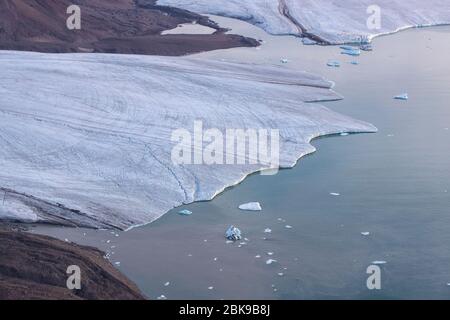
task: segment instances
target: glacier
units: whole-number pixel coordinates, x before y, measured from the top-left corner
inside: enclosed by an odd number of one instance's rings
[[[450,2],[446,0],[379,0],[375,2],[371,0],[246,0],[158,0],[158,4],[177,7],[204,14],[214,14],[244,20],[263,28],[266,32],[276,35],[289,35],[304,36],[326,44],[363,43],[369,42],[376,36],[396,32],[406,28],[450,24]],[[378,6],[380,10],[380,25],[375,29],[369,28],[367,22],[373,14],[372,5]]]
[[[316,150],[309,142],[318,136],[348,132],[375,132],[376,128],[372,125],[332,111],[316,102],[341,99],[332,89],[332,83],[318,76],[277,66],[267,66],[216,61],[191,57],[173,57],[91,54],[49,54],[25,52],[0,51],[0,159],[0,218],[21,221],[42,222],[62,225],[125,230],[154,221],[173,208],[196,201],[211,199],[228,187],[238,183],[251,173],[264,169],[260,164],[222,165],[179,165],[171,162],[171,152],[174,146],[170,136],[174,130],[181,128],[191,129],[195,120],[202,120],[205,127],[218,129],[224,131],[228,128],[272,128],[280,130],[280,167],[287,168],[294,166],[299,158]]]

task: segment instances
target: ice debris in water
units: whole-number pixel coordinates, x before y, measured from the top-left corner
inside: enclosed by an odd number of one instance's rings
[[[359,56],[361,53],[362,52],[358,49],[352,49],[348,50],[344,50],[340,53],[343,54],[344,54],[352,56]]]
[[[382,265],[388,263],[386,261],[380,260],[375,260],[377,261],[373,261],[372,264],[378,265]]]
[[[408,100],[409,98],[407,93],[403,93],[405,94],[401,94],[394,97],[394,99],[399,100]]]
[[[161,296],[157,297],[157,300],[165,300],[168,298],[164,295],[159,295]]]
[[[400,94],[394,97],[394,99],[399,100],[408,100],[409,98],[408,94],[406,93],[402,93],[404,94]]]
[[[365,45],[361,45],[360,48],[361,50],[366,51],[372,51],[373,49],[372,45],[370,44],[363,44]]]
[[[214,288],[215,287],[212,286],[208,287],[208,290],[213,290]]]
[[[178,212],[180,215],[187,216],[191,215],[192,213],[191,211],[184,209],[186,210],[182,210]]]
[[[336,61],[328,61],[327,64],[327,66],[332,67],[340,67],[340,62]]]
[[[283,58],[279,61],[281,61],[281,63],[286,64],[290,61],[287,60],[289,59]]]
[[[165,287],[166,285],[166,287],[170,285],[170,282],[166,282],[164,285]]]
[[[278,276],[282,277],[283,275],[284,277],[284,273],[280,272],[279,271]]]
[[[264,231],[264,233],[272,233],[272,230],[270,228],[266,228]]]
[[[330,195],[335,196],[340,196],[340,193],[332,192],[331,191]]]
[[[239,205],[239,209],[241,210],[252,211],[261,211],[262,209],[262,208],[259,202],[249,202],[251,203],[247,203]]]
[[[346,132],[344,132],[339,134],[342,136],[347,136],[350,134]]]
[[[272,259],[268,259],[267,261],[266,259],[266,264],[269,265],[277,262],[277,260]]]
[[[287,229],[291,229],[294,228],[290,225],[286,225],[285,228]]]
[[[271,256],[275,253],[272,252],[267,252],[267,255]]]
[[[369,236],[370,234],[370,232],[361,232],[361,235],[365,236]]]
[[[227,239],[233,241],[241,240],[242,236],[241,235],[241,231],[237,228],[233,226],[230,226],[226,232],[226,234],[225,234]]]
[[[306,38],[306,37],[302,39],[302,43],[305,45],[313,45],[317,44],[317,42],[309,38]]]

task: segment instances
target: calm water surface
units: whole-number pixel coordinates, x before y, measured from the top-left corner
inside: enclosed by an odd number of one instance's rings
[[[112,262],[121,262],[119,269],[129,277],[152,299],[164,294],[168,299],[251,298],[271,299],[434,298],[450,298],[450,193],[450,59],[450,27],[410,30],[374,40],[374,51],[355,58],[341,55],[337,47],[303,46],[299,40],[292,37],[272,37],[247,23],[216,17],[221,25],[232,27],[234,32],[266,40],[260,49],[248,48],[225,50],[200,54],[198,58],[207,58],[271,64],[318,73],[337,83],[334,89],[345,96],[344,101],[325,103],[329,108],[375,124],[380,133],[321,138],[314,141],[318,152],[301,160],[295,168],[281,171],[277,176],[252,175],[241,184],[228,190],[210,202],[197,203],[182,207],[195,212],[191,217],[180,216],[173,210],[154,223],[115,236],[108,231],[99,231],[36,226],[34,231],[93,246],[112,252]],[[375,259],[388,262],[382,266],[382,290],[371,291],[366,288],[366,269]],[[248,240],[243,244],[226,244],[223,233],[230,224],[238,226]],[[237,209],[238,204],[251,201],[260,201],[264,210],[259,213],[242,212]],[[410,101],[396,101],[391,97],[405,92],[409,93]],[[343,65],[339,68],[326,67],[327,60],[339,60]],[[264,262],[270,258],[278,261],[270,266]],[[282,58],[289,59],[289,64],[280,64]],[[371,233],[367,238],[360,234],[366,231]],[[272,229],[272,233],[263,233],[266,228]],[[355,59],[360,65],[350,64]],[[341,196],[330,196],[333,191]]]

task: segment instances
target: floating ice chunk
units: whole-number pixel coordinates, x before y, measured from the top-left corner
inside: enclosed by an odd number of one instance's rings
[[[228,240],[234,241],[241,240],[242,236],[241,235],[241,231],[237,228],[233,226],[230,226],[226,232],[226,234],[225,235]]]
[[[168,298],[164,295],[161,295],[157,297],[157,300],[165,300]]]
[[[272,230],[270,228],[266,228],[264,231],[264,233],[272,233]]]
[[[373,49],[372,45],[370,44],[363,44],[365,45],[361,45],[360,48],[361,50],[366,51],[372,51]]]
[[[353,49],[349,50],[344,50],[340,53],[343,54],[344,54],[352,56],[360,56],[361,52],[361,50],[357,49]]]
[[[283,57],[280,61],[281,63],[286,64],[289,62],[288,59],[284,58]]]
[[[170,285],[170,282],[165,282],[167,283],[164,283],[165,288],[166,287]]]
[[[361,235],[365,236],[369,236],[370,234],[370,232],[361,232]]]
[[[106,242],[108,245],[111,241],[112,240],[107,240]]]
[[[212,260],[217,261],[219,259],[216,257]]]
[[[71,242],[66,238],[63,240],[66,242]]]
[[[261,211],[262,209],[262,208],[259,202],[249,202],[251,203],[247,203],[239,205],[239,209],[241,210],[250,211]]]
[[[309,38],[306,38],[306,37],[302,39],[302,43],[305,45],[313,45],[317,44],[317,42]]]
[[[378,265],[382,265],[388,263],[386,261],[380,260],[375,260],[377,261],[373,261],[372,264]]]
[[[260,256],[259,254],[254,257],[256,258],[261,258],[261,254]]]
[[[209,286],[208,289],[209,290],[213,290],[215,288],[213,286]]]
[[[409,98],[407,93],[403,93],[405,94],[401,94],[394,97],[394,99],[399,100],[408,100]]]
[[[114,264],[118,266],[122,265],[121,264],[121,262],[115,262]]]
[[[267,261],[266,259],[266,264],[269,265],[277,262],[277,260],[272,259],[268,259]]]
[[[344,132],[339,134],[342,136],[347,136],[350,134],[346,132]]]
[[[284,273],[280,272],[279,271],[278,276],[282,277],[283,275],[284,277]]]
[[[177,213],[184,216],[188,216],[192,214],[192,212],[188,210],[184,209],[186,210],[182,210]]]
[[[331,191],[330,195],[335,196],[340,196],[340,193],[332,192]]]
[[[356,47],[348,45],[347,45],[340,46],[340,49],[345,50],[355,50],[356,48]]]
[[[340,67],[340,62],[338,61],[328,61],[327,64],[327,66],[332,67]]]
[[[287,229],[291,229],[294,228],[290,225],[286,225],[285,228]]]
[[[234,242],[230,240],[228,240],[227,239],[226,244],[230,244]]]
[[[272,252],[267,252],[267,255],[271,256],[275,253]]]

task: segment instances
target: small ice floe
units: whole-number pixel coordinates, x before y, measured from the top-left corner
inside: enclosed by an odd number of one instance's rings
[[[188,210],[185,209],[180,211],[179,210],[178,214],[184,216],[188,216],[192,214],[192,212]]]
[[[340,67],[340,62],[338,61],[328,61],[327,64],[327,66],[332,67]]]
[[[115,262],[114,264],[118,266],[122,265],[121,264],[121,262]]]
[[[356,49],[356,47],[348,45],[345,45],[338,47],[343,50],[352,50]]]
[[[215,288],[213,286],[209,286],[208,289],[209,290],[213,290]]]
[[[107,240],[106,242],[108,245],[111,241],[112,240]]]
[[[335,196],[340,196],[340,193],[332,192],[331,191],[330,195]]]
[[[232,225],[232,226],[229,227],[225,235],[228,240],[235,241],[241,240],[242,236],[241,235],[241,231],[237,228]]]
[[[113,245],[112,244],[111,249],[115,249],[116,247],[117,246]]]
[[[279,272],[278,275],[279,276],[281,277],[285,275],[284,274],[283,272]]]
[[[272,233],[272,230],[270,228],[266,228],[264,231],[264,233]]]
[[[361,52],[361,50],[357,49],[351,49],[349,50],[344,50],[340,53],[343,54],[353,56],[360,56]]]
[[[267,255],[271,256],[275,254],[272,252],[267,252]]]
[[[216,257],[214,257],[213,261],[217,261],[219,259]]]
[[[256,258],[261,258],[261,254],[260,256],[259,254],[254,257]]]
[[[227,239],[226,244],[230,244],[234,243],[234,241],[228,240]]]
[[[409,98],[407,93],[403,93],[405,94],[401,94],[394,97],[394,99],[399,100],[408,100]]]
[[[285,228],[287,229],[291,229],[294,228],[290,225],[286,225]]]
[[[250,211],[261,211],[262,209],[262,208],[259,202],[249,202],[251,203],[247,203],[239,205],[239,209],[241,210]]]
[[[365,45],[361,45],[360,48],[361,50],[366,51],[373,51],[373,48],[371,44],[363,44]]]
[[[247,238],[243,238],[245,239],[243,240],[248,242],[250,240]]]
[[[246,242],[240,242],[240,245],[243,246],[247,244]]]
[[[277,260],[272,259],[268,259],[267,261],[266,259],[266,264],[269,265],[270,265],[277,262]]]
[[[192,257],[193,255],[192,254],[188,254],[188,257]]]
[[[167,300],[167,297],[165,295],[161,295],[157,297],[157,300]]]
[[[280,62],[284,64],[286,64],[290,61],[287,60],[289,59],[284,58],[280,59]]]
[[[386,261],[380,260],[375,260],[377,261],[372,261],[372,264],[377,265],[383,265],[387,263]]]
[[[205,239],[202,241],[206,242],[209,240]]]
[[[166,287],[170,285],[170,282],[165,282],[164,285]]]
[[[340,132],[340,136],[347,136],[350,134],[346,132],[342,132],[341,134]]]
[[[317,44],[317,42],[309,38],[305,37],[303,38],[302,39],[302,43],[305,45],[313,45]]]
[[[66,238],[63,240],[66,242],[71,242]]]
[[[361,232],[361,235],[365,236],[369,236],[370,234],[370,232]]]

